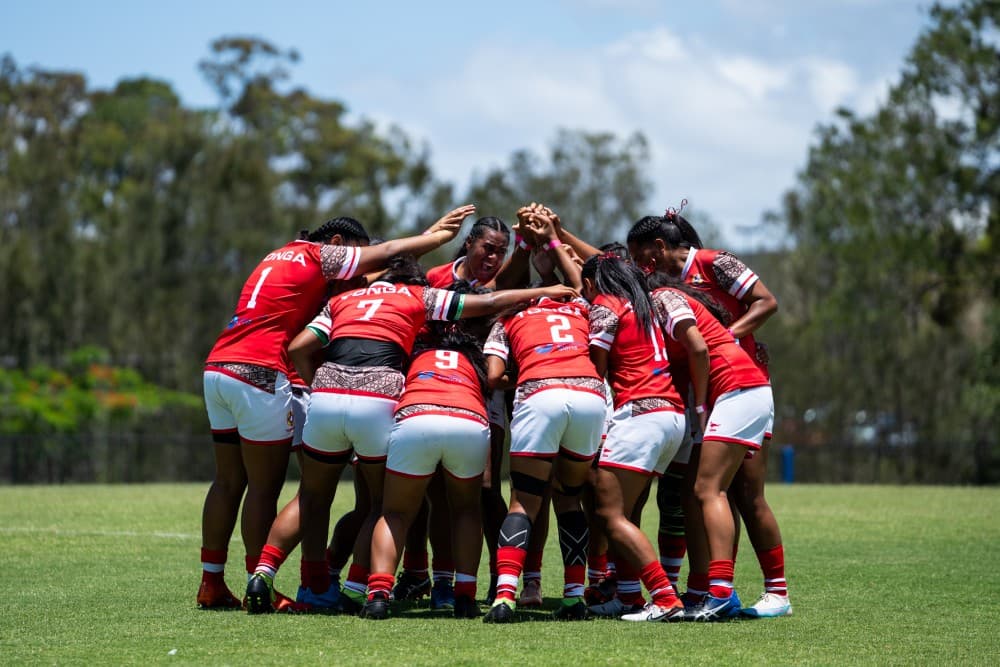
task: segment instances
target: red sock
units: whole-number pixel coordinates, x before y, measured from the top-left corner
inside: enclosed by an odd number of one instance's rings
[[[287,553],[281,549],[272,545],[266,544],[263,549],[255,571],[267,574],[273,578],[287,557]]]
[[[649,592],[653,602],[662,607],[670,607],[675,605],[678,600],[676,593],[665,572],[659,562],[654,560],[644,566],[640,572],[640,577],[643,584]]]
[[[608,560],[607,552],[588,557],[588,579],[591,586],[599,584],[605,577],[607,572]]]
[[[658,540],[659,544],[660,562],[671,584],[676,587],[686,551],[686,540],[685,536],[668,535],[661,533]]]
[[[373,573],[369,575],[367,582],[367,588],[368,594],[367,599],[372,600],[375,593],[380,592],[384,593],[388,596],[391,592],[395,579],[392,574],[384,573]]]
[[[403,563],[403,569],[408,572],[426,575],[428,571],[428,554],[426,550],[414,552],[408,549],[404,552]]]
[[[733,591],[734,564],[734,560],[712,560],[709,564],[709,570],[708,574],[709,582],[709,594],[716,598],[726,599],[730,597]]]
[[[259,561],[260,556],[259,554],[254,556],[248,555],[245,556],[245,566],[247,574],[253,574]]]
[[[453,581],[455,569],[454,562],[450,557],[440,557],[435,554],[432,560],[433,580],[436,582],[444,580],[449,582]]]
[[[540,579],[543,555],[543,551],[528,551],[526,557],[523,570],[523,575],[525,579]]]
[[[709,586],[709,577],[708,573],[693,572],[689,572],[687,583],[687,593],[691,595],[705,596],[708,592]]]
[[[465,596],[473,600],[476,600],[476,593],[477,583],[475,575],[467,575],[456,571],[456,580],[454,590],[456,598]]]
[[[508,546],[500,546],[497,552],[497,572],[498,576],[497,587],[497,599],[506,599],[512,601],[516,599],[517,584],[528,552],[523,548]]]
[[[302,559],[300,566],[301,580],[303,586],[310,589],[314,594],[322,594],[328,590],[331,581],[326,560],[316,561],[309,561]]]
[[[224,580],[224,570],[227,557],[227,550],[212,550],[201,547],[201,560],[203,571],[203,580],[216,582]]]
[[[563,598],[582,597],[584,592],[586,575],[586,566],[582,564],[577,564],[573,565],[564,565],[564,589]]]
[[[787,597],[787,585],[785,577],[785,571],[783,545],[780,544],[769,550],[764,550],[756,552],[764,577],[765,591]]]
[[[622,560],[617,567],[617,596],[625,605],[642,605],[645,601],[642,595],[640,580],[640,573],[626,560]]]
[[[369,575],[369,568],[353,563],[349,569],[347,579],[344,584],[345,589],[353,592],[362,594],[366,592]]]

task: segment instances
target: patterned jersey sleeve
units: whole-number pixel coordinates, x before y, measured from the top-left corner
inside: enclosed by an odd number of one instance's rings
[[[326,280],[346,280],[354,277],[357,271],[361,256],[361,249],[357,247],[329,245],[323,245],[320,249],[320,259],[322,274]]]
[[[589,313],[589,344],[610,351],[618,331],[619,317],[615,312],[606,306],[597,304],[592,306]]]
[[[484,345],[484,353],[487,355],[497,356],[506,362],[509,355],[509,341],[504,327],[502,322],[499,321],[494,324]]]
[[[748,293],[759,278],[754,272],[735,256],[727,252],[723,251],[717,255],[712,264],[712,268],[719,286],[737,299],[741,299]]]
[[[686,300],[680,293],[670,289],[657,290],[653,295],[653,304],[657,319],[671,338],[676,340],[674,333],[677,324],[686,320],[696,321],[695,314]]]
[[[434,321],[459,321],[464,305],[465,295],[448,290],[428,287],[422,289],[422,296],[427,320]]]
[[[332,333],[332,318],[329,303],[327,303],[316,317],[308,324],[306,328],[313,332],[323,343],[324,346],[328,344]]]

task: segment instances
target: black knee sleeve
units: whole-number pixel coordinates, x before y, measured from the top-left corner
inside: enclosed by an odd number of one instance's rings
[[[659,532],[671,535],[684,535],[684,513],[680,494],[683,481],[683,475],[669,470],[658,481],[657,496],[657,504],[659,511]]]
[[[559,539],[564,565],[586,565],[589,540],[589,530],[587,518],[583,511],[576,510],[556,515],[559,534]]]
[[[539,496],[544,495],[548,483],[544,480],[524,473],[512,471],[510,475],[513,489],[519,492]]]
[[[530,538],[532,523],[526,514],[520,513],[510,513],[504,520],[501,527],[497,547],[512,547],[526,549]]]

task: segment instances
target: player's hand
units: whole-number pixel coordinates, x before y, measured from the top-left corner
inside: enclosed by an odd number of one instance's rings
[[[543,296],[555,300],[562,300],[579,297],[579,292],[574,288],[560,284],[544,288]]]
[[[441,236],[443,244],[449,241],[456,236],[465,218],[475,213],[476,209],[475,205],[470,205],[461,206],[447,213],[426,230],[425,234],[437,234]]]
[[[769,353],[768,346],[764,343],[760,342],[756,342],[755,354],[756,360],[760,365],[767,366],[769,365]]]
[[[547,243],[558,238],[557,232],[551,218],[541,210],[536,210],[530,214],[527,220],[527,226],[543,243]]]

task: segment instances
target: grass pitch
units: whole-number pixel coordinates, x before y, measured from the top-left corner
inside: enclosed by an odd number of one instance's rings
[[[170,485],[27,487],[0,487],[0,508],[5,594],[0,597],[0,664],[375,664],[545,664],[710,664],[1000,664],[1000,518],[1000,488],[815,486],[772,486],[768,494],[783,530],[794,617],[713,624],[630,624],[614,621],[558,624],[539,611],[537,621],[497,627],[416,607],[382,622],[331,616],[249,616],[241,612],[203,612],[193,604],[199,580],[200,512],[207,484]],[[737,563],[736,586],[747,605],[753,602],[763,587],[751,546],[744,540]],[[553,528],[545,556],[543,588],[550,609],[557,603],[562,574]],[[237,538],[230,550],[229,584],[238,595],[243,591],[242,547]],[[296,552],[278,577],[278,589],[294,594],[298,572]],[[337,517],[351,502],[351,485],[342,484],[334,509]],[[644,522],[648,534],[656,527],[655,508],[649,507]],[[480,597],[486,585],[485,561],[480,580]]]

